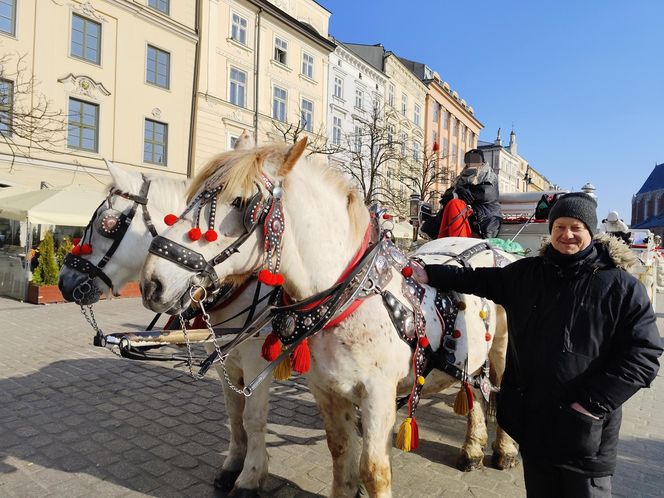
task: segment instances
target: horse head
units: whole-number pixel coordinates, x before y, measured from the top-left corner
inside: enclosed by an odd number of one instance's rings
[[[308,142],[304,139],[292,146],[273,145],[250,149],[242,147],[215,156],[194,179],[188,193],[189,207],[162,235],[154,240],[142,271],[141,289],[145,306],[155,311],[177,313],[189,306],[191,302],[190,289],[194,286],[204,287],[209,294],[227,283],[237,284],[260,269],[265,259],[265,230],[264,221],[276,199],[281,197],[284,180],[302,156]]]
[[[111,291],[117,295],[126,282],[137,277],[154,235],[165,228],[164,215],[169,211],[181,209],[184,204],[185,182],[159,175],[145,175],[122,168],[109,162],[107,166],[112,179],[107,192],[107,199],[95,210],[78,247],[67,259],[60,272],[58,285],[65,299],[87,305],[97,302],[101,294]]]

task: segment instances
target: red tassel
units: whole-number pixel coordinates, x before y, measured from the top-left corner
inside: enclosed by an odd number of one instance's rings
[[[72,254],[76,256],[80,255],[81,251],[81,247],[78,245],[74,245],[71,251]]]
[[[292,359],[292,367],[294,371],[298,373],[303,374],[309,371],[310,367],[311,358],[310,357],[310,352],[308,344],[308,339],[306,339],[297,346],[293,352]]]
[[[406,267],[402,268],[401,272],[404,277],[409,278],[413,275],[413,270],[411,266],[404,266]]]
[[[190,240],[195,241],[199,240],[202,234],[200,228],[196,227],[195,227],[191,229],[190,229],[188,233]]]
[[[164,218],[164,222],[167,226],[171,226],[175,224],[178,219],[178,218],[176,215],[172,214],[167,214]]]
[[[382,218],[385,220],[390,220],[394,217],[391,214],[385,213],[382,216]]]
[[[410,447],[411,451],[417,449],[419,445],[419,431],[417,423],[414,416],[413,416],[410,423],[411,427],[411,436]]]
[[[468,402],[468,406],[469,410],[473,409],[474,400],[474,396],[469,384],[469,383],[465,382],[464,385]]]
[[[73,238],[72,241],[73,245],[76,246],[80,244],[81,238],[79,237],[75,237],[77,238]]]
[[[272,331],[266,338],[262,347],[261,354],[263,358],[267,361],[271,362],[277,359],[281,351],[281,343],[278,336]]]
[[[205,233],[204,238],[209,242],[217,241],[218,235],[216,231],[212,229],[208,229]]]
[[[81,254],[87,255],[92,253],[92,249],[90,245],[91,244],[83,243],[81,247]]]
[[[425,336],[419,339],[420,346],[424,348],[425,348],[430,345],[428,338]]]
[[[273,274],[274,278],[273,285],[276,286],[281,286],[284,284],[285,280],[283,274],[279,273],[277,274]]]

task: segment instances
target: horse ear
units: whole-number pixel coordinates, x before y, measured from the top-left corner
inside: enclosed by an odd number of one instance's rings
[[[246,150],[250,149],[254,146],[252,134],[245,129],[236,140],[234,148],[236,150]]]
[[[306,136],[300,140],[291,147],[286,155],[285,160],[279,168],[277,175],[279,177],[285,177],[292,169],[300,158],[304,152],[306,148],[308,140]]]
[[[136,188],[136,184],[140,182],[141,178],[139,173],[127,170],[104,159],[104,161],[112,178],[114,186],[122,191],[131,192]]]

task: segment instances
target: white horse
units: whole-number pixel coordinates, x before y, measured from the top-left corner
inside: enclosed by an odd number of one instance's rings
[[[249,399],[229,388],[220,365],[215,364],[223,389],[226,411],[229,418],[231,438],[227,456],[215,481],[215,486],[224,491],[236,490],[235,496],[245,497],[256,496],[268,474],[268,458],[265,441],[268,407],[270,377],[257,388]],[[117,249],[103,269],[105,274],[112,280],[114,292],[118,292],[127,282],[137,279],[153,238],[140,209],[134,217]],[[151,182],[146,206],[157,232],[162,233],[166,227],[163,220],[166,214],[184,210],[186,182],[161,175],[151,174],[146,177]],[[264,338],[255,338],[245,342],[230,354],[225,364],[229,378],[233,384],[242,387],[245,379],[254,379],[268,364],[261,356],[261,349]],[[243,327],[247,314],[241,314],[232,320],[225,321],[251,306],[256,288],[256,280],[247,283],[245,289],[223,307],[211,311],[211,323],[225,322],[222,326],[230,329]],[[108,167],[112,178],[111,189],[138,196],[145,179],[139,173],[126,170],[110,163]],[[88,275],[63,265],[60,272],[59,285],[64,297],[69,301],[74,301],[74,290],[88,280]],[[93,252],[84,257],[96,265],[112,245],[112,239],[103,236],[92,227],[89,243]],[[112,291],[101,278],[94,278],[94,285],[100,292],[89,292],[79,296],[80,304],[91,305],[98,301],[100,294]],[[112,196],[113,208],[121,212],[129,212],[133,201],[120,196]],[[108,206],[105,202],[93,215],[91,225],[100,218]],[[237,146],[241,149],[251,137],[243,135]],[[212,344],[206,344],[206,350],[211,354],[214,349]],[[270,288],[263,287],[262,297]],[[265,300],[258,307],[267,305]]]
[[[247,221],[253,218],[245,206],[259,194],[264,202],[283,191],[284,232],[279,255],[285,290],[294,301],[304,300],[332,287],[362,247],[370,217],[360,198],[340,175],[321,163],[302,157],[306,144],[305,139],[291,147],[271,146],[222,154],[209,164],[193,182],[190,194],[219,189],[216,215],[219,237],[215,242],[189,241],[186,235],[194,222],[191,213],[163,233],[164,240],[198,254],[208,262],[224,251],[227,255],[215,268],[217,278],[221,281],[260,270],[267,259],[263,229],[249,231]],[[410,347],[401,340],[379,295],[371,295],[341,323],[309,338],[312,360],[309,384],[321,410],[333,463],[333,497],[355,496],[361,480],[370,496],[391,497],[391,471],[389,451],[396,412],[395,402],[398,392],[408,392],[414,381],[412,375],[413,355]],[[141,287],[145,304],[155,311],[177,313],[189,305],[189,290],[192,285],[209,286],[211,277],[151,254],[147,259],[142,272]],[[489,329],[480,316],[481,301],[474,296],[463,296],[466,310],[460,312],[456,325],[470,335],[468,372],[473,374],[481,370],[489,347],[497,365],[504,365],[506,333],[504,320],[496,330],[497,313],[493,304],[489,303]],[[480,460],[488,438],[481,403],[475,403],[469,417],[467,437],[462,452],[469,460]],[[500,461],[513,466],[517,451],[511,439],[499,429],[493,447]],[[437,390],[456,383],[456,379],[435,370],[425,382],[429,390]],[[393,276],[385,289],[404,302],[408,302],[402,291],[402,277],[395,269],[389,269]],[[362,452],[354,443],[356,406],[360,408],[363,436]],[[212,209],[207,203],[203,215],[210,217]],[[433,323],[439,319],[429,314],[427,321]],[[500,381],[501,367],[494,371]],[[426,294],[436,294],[429,287]]]

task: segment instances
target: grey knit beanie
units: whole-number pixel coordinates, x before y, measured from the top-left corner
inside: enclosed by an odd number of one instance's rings
[[[597,213],[596,215],[597,204],[596,200],[588,194],[581,192],[574,192],[565,195],[559,198],[551,209],[549,215],[549,233],[551,233],[554,221],[558,218],[563,217],[568,217],[575,218],[583,222],[594,237],[597,229]]]

